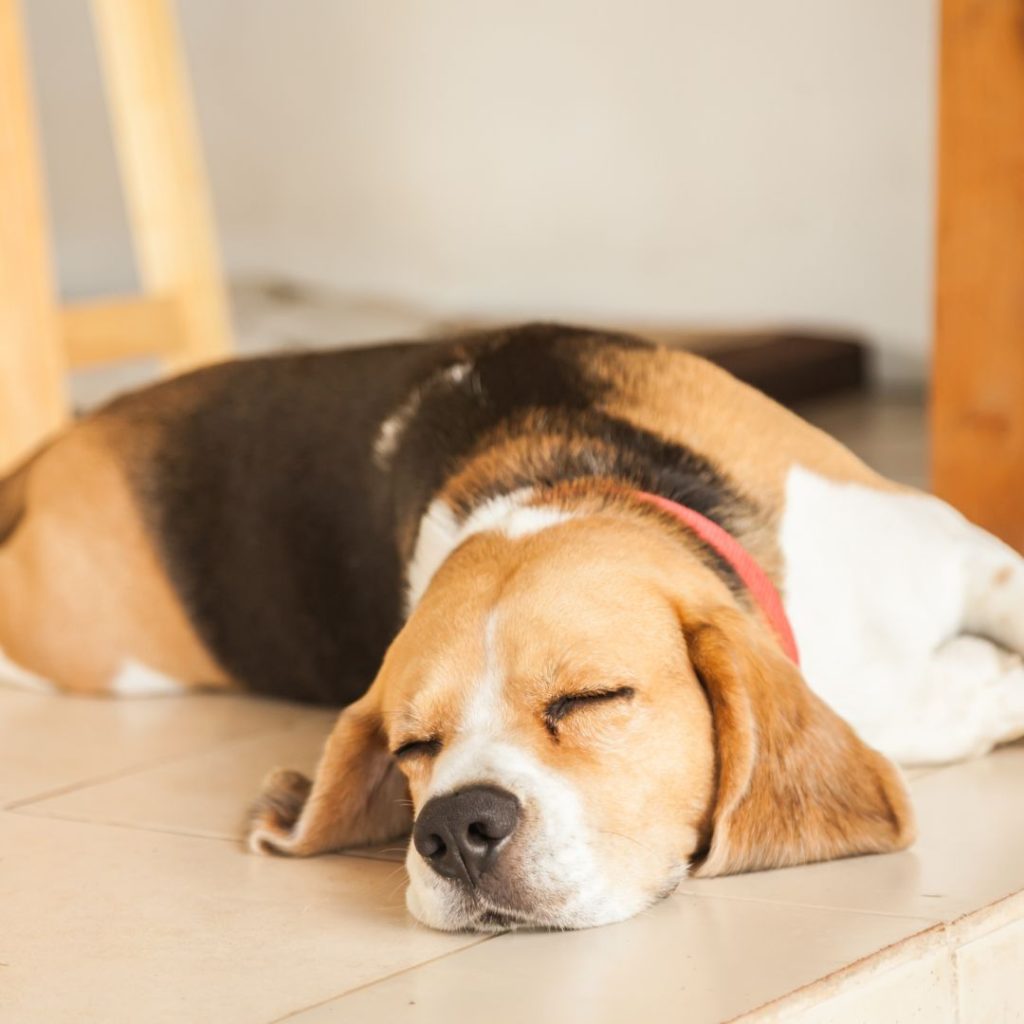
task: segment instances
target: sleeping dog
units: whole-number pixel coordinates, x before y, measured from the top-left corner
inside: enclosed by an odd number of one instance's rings
[[[222,687],[344,706],[312,781],[292,771],[273,771],[252,813],[248,842],[252,850],[302,856],[393,839],[410,831],[408,907],[435,928],[581,927],[624,919],[669,893],[686,874],[708,876],[902,848],[914,839],[913,813],[896,762],[938,762],[978,755],[1024,730],[1024,561],[938,500],[883,480],[839,444],[703,359],[616,334],[535,324],[451,340],[240,361],[208,368],[119,399],[70,428],[0,484],[0,642],[11,678],[77,693],[127,695]]]

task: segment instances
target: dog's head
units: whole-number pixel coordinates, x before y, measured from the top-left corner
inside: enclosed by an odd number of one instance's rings
[[[342,713],[311,785],[293,774],[277,775],[257,809],[250,841],[254,847],[298,855],[392,839],[411,827],[409,909],[423,922],[442,929],[494,929],[518,925],[581,927],[627,918],[671,891],[685,874],[713,875],[902,848],[913,838],[911,813],[899,773],[810,692],[796,667],[777,649],[774,639],[697,554],[648,524],[597,514],[514,539],[492,532],[471,538],[446,561],[393,645],[368,695]]]

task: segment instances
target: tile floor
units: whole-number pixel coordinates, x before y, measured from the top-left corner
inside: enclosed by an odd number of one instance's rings
[[[249,856],[237,842],[242,811],[271,766],[310,767],[333,716],[327,712],[256,699],[210,696],[129,702],[64,698],[0,688],[0,1022],[13,1024],[166,1021],[260,1024],[286,1020],[308,1024],[408,1021],[579,1022],[659,1021],[944,1022],[995,1024],[1024,1018],[1024,745],[1010,746],[981,761],[914,774],[911,783],[920,818],[921,839],[906,853],[686,884],[676,895],[640,917],[616,926],[569,934],[441,935],[415,925],[404,912],[401,850],[296,861]],[[920,483],[925,465],[920,403],[913,395],[865,403],[859,399],[826,403],[809,413],[889,474]]]

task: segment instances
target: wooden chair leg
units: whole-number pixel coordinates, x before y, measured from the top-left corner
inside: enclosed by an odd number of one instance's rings
[[[936,331],[933,370],[932,419],[934,489],[973,519],[1020,549],[1024,549],[1024,52],[1020,3],[944,0],[942,26]]]
[[[200,151],[174,17],[166,0],[93,0],[92,7],[122,177],[144,289],[153,297],[173,299],[177,303],[181,340],[167,357],[169,368],[178,370],[226,357],[231,350],[229,321]]]
[[[34,128],[25,44],[17,0],[0,0],[0,246],[0,474],[67,419],[66,363],[60,338],[42,189],[43,180]]]

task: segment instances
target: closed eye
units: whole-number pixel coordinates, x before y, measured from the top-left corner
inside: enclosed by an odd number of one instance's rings
[[[409,741],[401,745],[392,751],[392,755],[399,761],[419,756],[434,757],[439,753],[442,745],[440,739],[435,737],[427,739]]]
[[[635,689],[629,685],[613,689],[592,691],[562,695],[549,702],[544,713],[545,726],[550,734],[557,739],[558,733],[558,724],[569,715],[580,708],[621,700],[631,700],[635,695]]]

